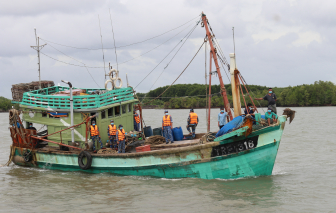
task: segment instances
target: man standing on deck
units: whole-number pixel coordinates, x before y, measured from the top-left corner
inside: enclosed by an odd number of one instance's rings
[[[119,128],[116,134],[116,138],[118,139],[118,153],[125,153],[125,130],[123,128],[123,124],[122,126],[120,123]]]
[[[108,127],[107,131],[109,138],[110,148],[116,149],[117,147],[116,136],[117,128],[115,124],[114,126],[114,121],[112,120],[109,122],[112,124],[108,125]]]
[[[198,116],[194,111],[193,109],[190,109],[190,113],[187,121],[188,122],[187,129],[189,132],[190,133],[188,134],[192,134],[192,138],[195,138],[195,132],[196,126],[197,126],[199,121]],[[191,126],[192,130],[192,133],[191,133],[190,128]]]
[[[138,114],[137,114],[135,110],[134,111],[134,129],[135,131],[139,131],[140,129],[140,118]]]
[[[227,122],[227,118],[228,114],[224,111],[224,107],[221,107],[220,109],[220,113],[218,115],[218,126],[220,130]]]
[[[267,95],[266,95],[262,98],[255,98],[255,100],[267,100],[268,102],[268,108],[270,107],[275,114],[277,114],[276,103],[277,98],[275,94],[273,93],[272,88],[269,88],[269,91]]]
[[[92,126],[91,124],[90,131],[91,137],[93,144],[93,151],[96,152],[95,144],[99,141],[101,146],[101,150],[103,147],[103,145],[100,139],[100,133],[98,129],[98,127],[95,123],[95,121],[92,121]]]
[[[162,130],[164,134],[166,142],[167,145],[169,142],[174,143],[172,132],[173,121],[171,116],[169,115],[168,114],[168,110],[165,110],[165,115],[163,116],[162,123]]]

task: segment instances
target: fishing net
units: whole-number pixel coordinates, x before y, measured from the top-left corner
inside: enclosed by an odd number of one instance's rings
[[[157,135],[155,136],[153,136],[146,138],[146,140],[144,144],[147,145],[158,145],[166,143],[165,138],[163,136]]]

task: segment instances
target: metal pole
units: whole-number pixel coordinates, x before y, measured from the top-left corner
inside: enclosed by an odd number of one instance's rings
[[[71,125],[71,132],[72,144],[73,146],[75,141],[74,138],[74,127],[73,129],[74,124],[73,103],[72,85],[71,82],[66,81],[62,80],[61,81],[69,85],[70,91],[70,109]]]
[[[73,98],[72,89],[72,85],[69,81],[70,91],[70,104],[71,120],[71,126],[75,125],[74,124],[74,120],[73,107]],[[74,139],[74,128],[71,128],[71,132],[72,144],[74,145],[75,140]]]
[[[39,89],[41,89],[41,82],[40,67],[40,55],[39,40],[39,36],[37,40],[38,41],[38,45],[37,43],[38,49],[37,47],[38,55],[38,65],[39,79]]]

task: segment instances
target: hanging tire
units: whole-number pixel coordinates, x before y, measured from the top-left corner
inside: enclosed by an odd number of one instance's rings
[[[86,151],[83,151],[79,154],[78,159],[78,163],[80,168],[84,170],[86,170],[90,168],[91,168],[92,161],[92,157],[90,153]]]
[[[32,160],[32,156],[31,152],[28,152],[27,149],[23,155],[24,161],[26,162],[30,162]]]

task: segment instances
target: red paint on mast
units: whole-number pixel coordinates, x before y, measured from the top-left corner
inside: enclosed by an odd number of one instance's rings
[[[212,36],[209,30],[209,29],[206,16],[203,12],[202,15],[202,21],[206,30],[206,34],[210,45],[211,51],[216,67],[221,87],[221,92],[223,99],[224,103],[224,107],[230,118],[231,121],[233,118],[231,111],[229,102],[227,96],[225,87],[223,82],[222,77],[218,63],[218,61],[215,48],[214,48],[212,40]],[[209,117],[208,119],[210,119]]]
[[[210,114],[211,106],[211,79],[212,73],[211,75],[212,70],[211,72],[212,68],[212,52],[210,52],[210,62],[209,77],[209,99],[208,104],[209,102],[208,118],[208,130],[206,131],[210,132],[210,116],[211,112]]]

